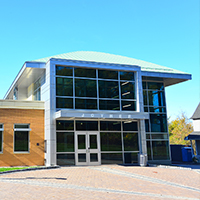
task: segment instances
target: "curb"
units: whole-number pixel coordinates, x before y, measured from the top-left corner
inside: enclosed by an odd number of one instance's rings
[[[22,169],[12,170],[1,172],[0,171],[0,175],[3,174],[12,173],[26,171],[33,171],[37,170],[52,169],[56,169],[61,167],[59,166],[46,166],[48,167],[44,166],[42,167],[37,167]]]

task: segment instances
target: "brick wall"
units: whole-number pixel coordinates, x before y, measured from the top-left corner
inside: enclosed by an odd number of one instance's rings
[[[3,140],[3,153],[0,153],[0,166],[25,166],[44,165],[44,110],[26,109],[8,109],[0,108],[0,123],[4,123]],[[29,153],[14,153],[14,124],[18,124],[16,123],[29,124],[30,124],[30,128],[31,130],[29,133]],[[37,143],[39,143],[39,146],[37,146]]]

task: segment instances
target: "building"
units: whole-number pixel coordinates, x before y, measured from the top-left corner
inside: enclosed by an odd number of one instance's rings
[[[185,136],[185,140],[190,140],[191,142],[191,147],[192,145],[192,140],[196,141],[195,142],[196,152],[196,156],[195,154],[194,156],[194,152],[192,152],[193,155],[191,155],[196,157],[198,163],[199,162],[200,164],[200,102],[196,109],[194,113],[191,118],[192,120],[193,118],[193,125],[194,131],[191,133],[186,137]]]
[[[123,164],[127,164],[138,163],[142,165],[146,165],[147,157],[149,163],[162,163],[166,164],[171,162],[169,144],[165,95],[165,87],[173,85],[191,79],[191,75],[177,70],[147,62],[126,57],[104,53],[92,52],[81,52],[83,51],[63,54],[36,60],[35,61],[25,62],[6,94],[0,108],[2,114],[0,118],[1,128],[0,165],[28,165],[41,163],[41,161],[36,162],[36,153],[42,160],[43,156],[46,165],[94,165],[114,163]],[[6,163],[5,160],[15,160],[16,157],[24,162],[14,162],[10,161]],[[37,125],[41,128],[44,124],[44,131],[43,135]],[[13,116],[10,122],[6,120],[11,116]],[[3,112],[7,108],[10,112]],[[15,116],[12,112],[19,114]]]

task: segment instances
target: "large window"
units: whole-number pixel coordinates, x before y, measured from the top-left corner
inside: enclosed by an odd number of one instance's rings
[[[21,153],[25,152],[29,152],[29,132],[31,129],[29,128],[29,124],[15,124],[14,127],[14,152],[20,152],[18,153],[22,152]]]
[[[3,133],[4,127],[3,129],[3,124],[0,124],[0,154],[3,150]]]
[[[170,159],[169,152],[169,137],[167,127],[166,102],[165,104],[165,93],[163,81],[164,80],[160,79],[156,81],[152,80],[152,78],[148,77],[143,77],[143,92],[144,110],[145,112],[149,112],[150,119],[145,121],[146,136],[147,142],[147,147],[148,159],[151,160],[168,160]]]
[[[56,66],[56,105],[57,109],[65,108],[68,109],[79,109],[102,110],[111,110],[132,111],[136,111],[136,103],[135,80],[135,73],[133,72],[114,71],[108,70],[102,70],[83,68],[77,68],[61,66]]]

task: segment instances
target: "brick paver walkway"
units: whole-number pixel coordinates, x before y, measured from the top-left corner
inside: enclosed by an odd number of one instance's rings
[[[133,166],[129,167],[114,165],[101,165],[103,166],[73,167],[63,167],[55,169],[28,171],[5,174],[0,175],[0,199],[48,199],[86,199],[90,200],[103,199],[111,199],[115,200],[120,199],[120,200],[124,199],[128,200],[153,199],[157,200],[162,199],[200,199],[200,170],[194,170],[174,168],[142,167]]]

